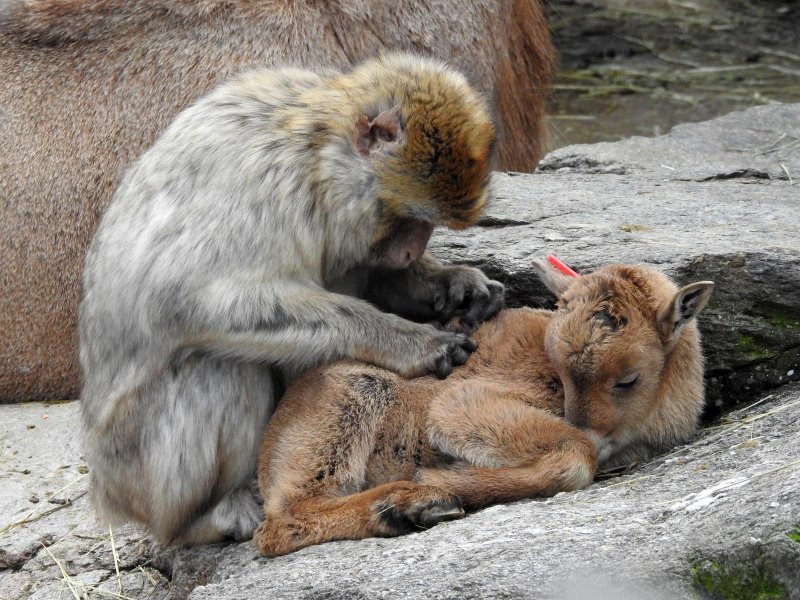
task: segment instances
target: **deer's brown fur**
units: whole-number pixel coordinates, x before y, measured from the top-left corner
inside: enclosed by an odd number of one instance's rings
[[[396,535],[462,516],[465,509],[583,488],[592,481],[598,462],[604,467],[640,459],[690,438],[703,403],[703,360],[694,318],[707,302],[713,284],[703,281],[678,290],[665,276],[644,267],[612,266],[572,280],[539,263],[536,268],[548,287],[559,295],[559,310],[506,309],[475,332],[478,350],[444,382],[428,377],[407,381],[389,371],[345,360],[310,372],[291,386],[266,431],[260,459],[259,483],[264,500],[265,519],[253,538],[263,554],[279,555],[325,541]]]
[[[75,337],[80,276],[84,257],[98,220],[128,165],[146,150],[179,112],[232,75],[251,68],[291,66],[345,70],[386,50],[404,50],[437,57],[464,72],[496,109],[500,131],[497,167],[503,170],[531,171],[544,152],[546,88],[554,68],[554,53],[540,0],[466,0],[445,5],[418,0],[342,0],[335,2],[294,0],[9,0],[0,2],[0,196],[0,402],[57,399],[77,396],[79,376]]]

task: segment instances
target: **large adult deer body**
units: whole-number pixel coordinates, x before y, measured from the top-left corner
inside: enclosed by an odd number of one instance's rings
[[[405,50],[437,57],[464,71],[495,108],[501,129],[498,169],[530,172],[544,152],[545,132],[544,104],[555,56],[539,0],[466,0],[445,5],[418,0],[344,0],[333,2],[245,0],[7,0],[0,3],[0,197],[0,403],[77,397],[79,387],[76,330],[79,282],[85,254],[101,215],[129,164],[146,150],[179,112],[220,83],[243,70],[273,66],[328,67],[343,70],[387,50]]]
[[[691,437],[703,404],[703,361],[694,317],[706,305],[713,283],[697,282],[679,290],[665,276],[643,267],[611,266],[572,280],[539,263],[536,268],[548,287],[560,297],[558,311],[519,309],[504,311],[475,332],[478,350],[444,382],[429,377],[408,381],[384,370],[348,360],[312,371],[294,384],[268,426],[261,452],[259,482],[264,499],[265,520],[253,538],[263,554],[278,555],[324,541],[395,535],[464,515],[464,509],[582,488],[591,483],[598,465],[609,467],[645,458]]]

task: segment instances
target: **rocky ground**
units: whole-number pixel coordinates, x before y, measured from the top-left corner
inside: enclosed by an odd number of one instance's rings
[[[490,508],[457,521],[402,538],[332,543],[273,560],[262,559],[249,543],[160,551],[135,527],[105,530],[96,526],[86,497],[87,471],[80,457],[77,403],[0,406],[0,598],[326,598],[800,598],[800,233],[797,228],[800,188],[800,104],[753,108],[705,123],[678,127],[665,137],[563,148],[548,156],[535,175],[498,174],[493,182],[495,200],[481,226],[463,233],[437,233],[431,247],[444,258],[479,265],[507,285],[509,305],[548,303],[549,299],[529,267],[530,259],[554,252],[581,271],[609,262],[642,262],[658,266],[682,283],[709,278],[717,283],[713,300],[701,317],[708,361],[709,421],[724,411],[726,416],[702,432],[694,442],[622,476],[600,481],[580,492]]]

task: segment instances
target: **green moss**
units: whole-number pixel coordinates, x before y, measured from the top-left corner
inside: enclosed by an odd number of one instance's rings
[[[787,534],[788,537],[793,541],[799,544],[800,544],[800,525],[799,525],[795,527],[793,531]]]
[[[800,330],[800,315],[790,311],[783,307],[779,307],[769,304],[757,304],[749,311],[752,315],[760,317],[764,319],[771,325],[777,328],[782,329]]]
[[[775,352],[762,346],[752,337],[745,334],[740,334],[737,339],[737,346],[747,358],[754,360],[775,357]]]
[[[752,566],[739,565],[736,569],[730,569],[725,566],[713,561],[707,561],[700,564],[695,564],[690,568],[694,584],[709,593],[712,597],[724,600],[781,600],[787,598],[786,590],[765,572]]]

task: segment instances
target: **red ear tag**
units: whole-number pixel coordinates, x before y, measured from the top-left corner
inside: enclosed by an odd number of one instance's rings
[[[576,272],[569,267],[554,255],[550,253],[547,257],[548,262],[555,268],[567,276],[575,278],[580,276]]]

